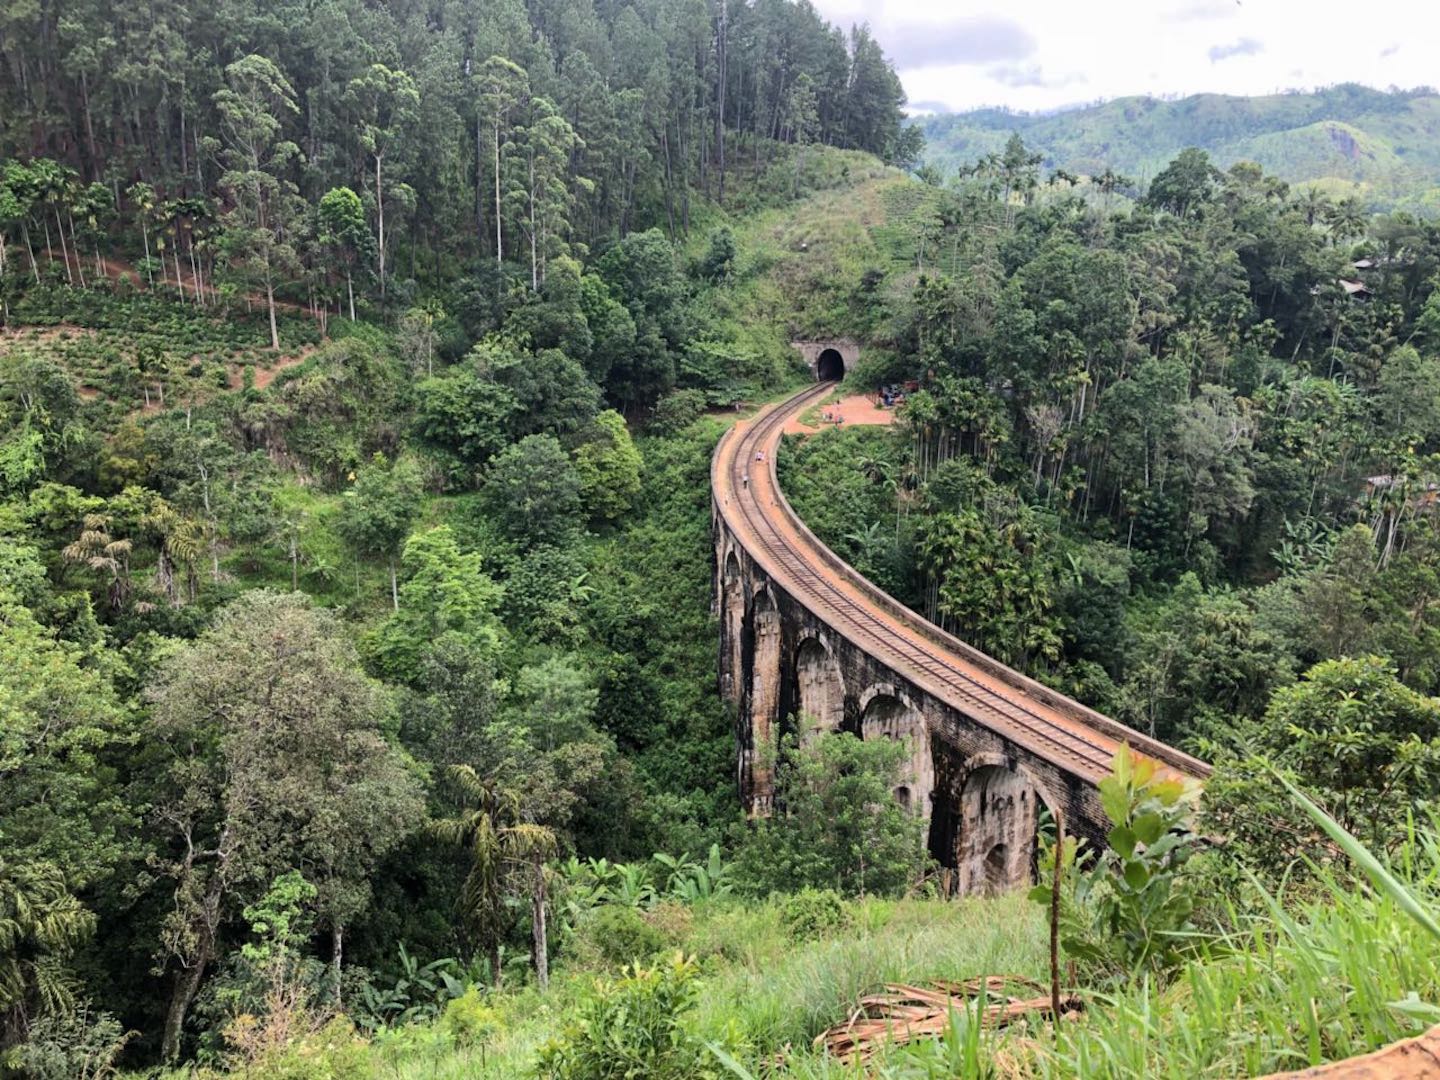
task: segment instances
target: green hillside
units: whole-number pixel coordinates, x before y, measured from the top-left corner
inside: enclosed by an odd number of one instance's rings
[[[1387,93],[1350,84],[1316,92],[1247,97],[1205,94],[1172,101],[1136,96],[1053,114],[1020,114],[994,109],[929,117],[920,122],[927,140],[927,159],[933,164],[952,169],[999,150],[1013,130],[1045,156],[1045,166],[1089,174],[1111,168],[1144,182],[1188,145],[1204,148],[1222,167],[1246,159],[1293,183],[1319,183],[1327,187],[1360,185],[1362,194],[1378,206],[1433,210],[1440,205],[1440,96],[1428,90]]]

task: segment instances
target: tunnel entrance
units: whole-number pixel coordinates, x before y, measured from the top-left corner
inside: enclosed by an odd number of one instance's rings
[[[844,377],[845,371],[844,361],[840,352],[833,348],[826,348],[818,355],[816,368],[818,381],[839,381]]]

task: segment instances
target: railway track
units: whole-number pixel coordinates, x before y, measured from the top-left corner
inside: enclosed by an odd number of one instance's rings
[[[1122,743],[1158,762],[1167,773],[1199,778],[1209,775],[1208,765],[1054,692],[954,638],[878,589],[816,538],[793,511],[778,484],[776,460],[785,423],[829,394],[836,384],[822,382],[762,411],[752,420],[735,425],[718,444],[712,464],[712,484],[717,508],[734,536],[775,583],[826,625],[911,683],[993,731],[1065,771],[1094,783],[1109,773],[1115,753]]]

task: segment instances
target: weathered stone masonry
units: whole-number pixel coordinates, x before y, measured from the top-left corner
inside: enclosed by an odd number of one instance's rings
[[[735,716],[738,789],[750,814],[769,814],[775,794],[773,765],[780,738],[803,713],[821,729],[849,731],[863,738],[897,738],[913,748],[904,779],[895,792],[897,799],[928,822],[928,848],[943,867],[951,868],[957,892],[995,892],[1027,884],[1032,874],[1037,823],[1042,807],[1063,817],[1069,830],[1103,843],[1105,821],[1095,789],[905,681],[902,676],[835,633],[764,573],[732,536],[717,513],[715,527],[721,689]]]

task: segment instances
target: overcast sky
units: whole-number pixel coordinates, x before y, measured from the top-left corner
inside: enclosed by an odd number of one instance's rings
[[[1440,0],[1009,0],[812,0],[824,16],[846,28],[866,20],[903,78],[912,112],[1003,105],[1025,110],[1042,110],[1135,94],[1183,94],[1201,92],[1255,94],[1353,81],[1380,87],[1440,84]]]

